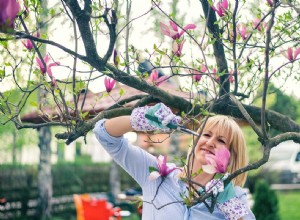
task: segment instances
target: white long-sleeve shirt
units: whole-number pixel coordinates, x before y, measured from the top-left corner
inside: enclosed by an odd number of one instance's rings
[[[134,178],[141,187],[143,192],[143,207],[142,220],[163,220],[167,219],[178,220],[194,220],[198,219],[213,220],[228,219],[232,220],[241,218],[242,216],[244,220],[249,220],[256,219],[247,205],[246,194],[241,187],[236,186],[234,187],[236,196],[233,200],[238,201],[243,204],[243,209],[233,202],[227,202],[223,204],[217,204],[213,213],[210,213],[207,208],[203,203],[199,203],[191,207],[187,207],[183,202],[182,194],[186,195],[187,193],[186,184],[180,180],[179,175],[180,170],[177,169],[170,173],[164,180],[161,185],[162,177],[155,180],[149,180],[149,166],[157,167],[157,161],[155,157],[142,149],[132,145],[123,137],[113,137],[108,134],[104,126],[105,118],[96,123],[94,130],[93,130],[98,140],[101,144],[117,163],[130,175]],[[176,166],[173,164],[169,164],[169,166]]]

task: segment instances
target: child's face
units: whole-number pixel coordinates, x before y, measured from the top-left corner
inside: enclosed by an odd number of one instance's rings
[[[209,128],[211,129],[204,130],[199,140],[195,149],[195,163],[196,161],[202,165],[207,164],[206,160],[205,155],[210,154],[215,154],[215,149],[220,149],[225,146],[227,148],[229,148],[229,139],[228,134],[224,133],[225,134],[220,134],[216,128]]]

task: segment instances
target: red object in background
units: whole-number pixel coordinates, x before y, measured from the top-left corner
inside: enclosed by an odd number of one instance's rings
[[[6,203],[6,199],[4,198],[0,198],[0,204],[2,204]]]
[[[142,206],[139,206],[137,209],[137,211],[140,217],[142,216]]]
[[[105,200],[103,199],[99,200],[93,199],[88,200],[82,199],[82,204],[84,215],[84,219],[87,220],[107,220],[114,219],[111,217],[115,217],[116,220],[121,220],[121,216],[120,213],[121,209],[117,207],[114,208],[112,205]]]

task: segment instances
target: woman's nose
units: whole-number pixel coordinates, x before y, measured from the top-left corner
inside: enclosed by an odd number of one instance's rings
[[[211,147],[215,148],[215,144],[213,139],[211,138],[207,140],[206,144]]]

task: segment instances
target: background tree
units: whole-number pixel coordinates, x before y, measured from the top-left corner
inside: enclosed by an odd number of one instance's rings
[[[276,194],[269,186],[264,180],[260,180],[256,183],[255,188],[255,200],[253,208],[253,211],[255,215],[257,220],[276,220],[280,219],[278,213],[278,200]]]
[[[20,95],[18,102],[14,102],[2,92],[0,110],[4,119],[2,125],[12,121],[18,129],[31,128],[38,129],[51,126],[62,126],[66,132],[55,134],[56,138],[66,140],[67,145],[81,136],[85,138],[96,122],[104,117],[108,118],[130,114],[133,108],[160,101],[176,110],[184,119],[184,123],[192,127],[197,122],[212,114],[220,114],[229,115],[245,121],[251,126],[264,150],[262,158],[228,176],[227,182],[241,173],[260,167],[268,161],[270,150],[281,142],[288,140],[300,141],[300,125],[291,118],[267,108],[269,82],[284,82],[291,78],[300,79],[294,72],[299,69],[300,50],[299,43],[299,6],[296,1],[280,2],[276,0],[263,1],[258,7],[257,1],[220,1],[220,3],[203,0],[192,2],[203,10],[197,10],[195,24],[186,17],[189,22],[174,19],[165,1],[151,1],[151,5],[138,16],[127,22],[122,28],[117,28],[117,23],[124,19],[122,8],[115,10],[116,1],[99,2],[88,0],[67,0],[57,1],[58,5],[47,10],[41,8],[39,1],[25,1],[20,7],[16,0],[2,1],[3,7],[0,18],[1,42],[1,52],[8,55],[2,61],[1,82],[10,83],[19,89]],[[114,105],[96,115],[92,115],[92,111],[84,111],[86,96],[91,84],[98,78],[105,78],[107,94],[113,89],[114,80],[146,93],[146,95],[138,96],[133,94],[129,98],[121,99],[124,92],[121,87],[119,97]],[[129,34],[122,34],[128,25],[134,26],[135,21],[146,15],[151,20],[152,10],[164,17],[160,24],[161,35],[165,35],[163,42],[159,41],[149,49],[137,48],[133,45],[138,42]],[[36,124],[25,124],[20,119],[20,115],[30,96],[36,93],[39,87],[47,91],[49,103],[55,103],[56,113],[51,115],[44,110],[53,107],[52,105],[40,105],[36,108],[44,119],[44,123]],[[54,37],[56,30],[48,31],[40,36],[36,34],[38,21],[46,24],[50,21],[59,23],[64,20],[64,26],[69,26],[72,30],[70,44],[63,44]],[[162,89],[161,82],[177,78],[184,83],[177,88],[191,95],[187,99],[175,95]],[[141,73],[138,69],[142,56],[154,67],[151,76]],[[123,37],[130,40],[129,46],[113,55],[116,41]],[[261,107],[253,106],[253,99],[259,86],[262,86]],[[42,44],[52,47],[57,51],[43,57],[38,47]],[[22,40],[28,50],[25,54],[15,50]],[[162,78],[155,74],[157,69],[164,69],[168,74]],[[58,79],[59,73],[53,72],[55,68],[67,73],[65,78]],[[60,62],[64,56],[72,59],[71,65]],[[268,133],[270,127],[277,130],[281,133],[273,136]],[[196,203],[203,201],[203,197],[196,196],[191,200]],[[49,20],[43,20],[41,16],[46,11],[50,16]],[[125,103],[133,103],[131,107],[125,107]],[[68,84],[72,85],[71,90],[66,89]],[[204,99],[198,94],[206,94]],[[13,3],[13,7],[6,6]],[[37,65],[35,55],[38,59]]]

